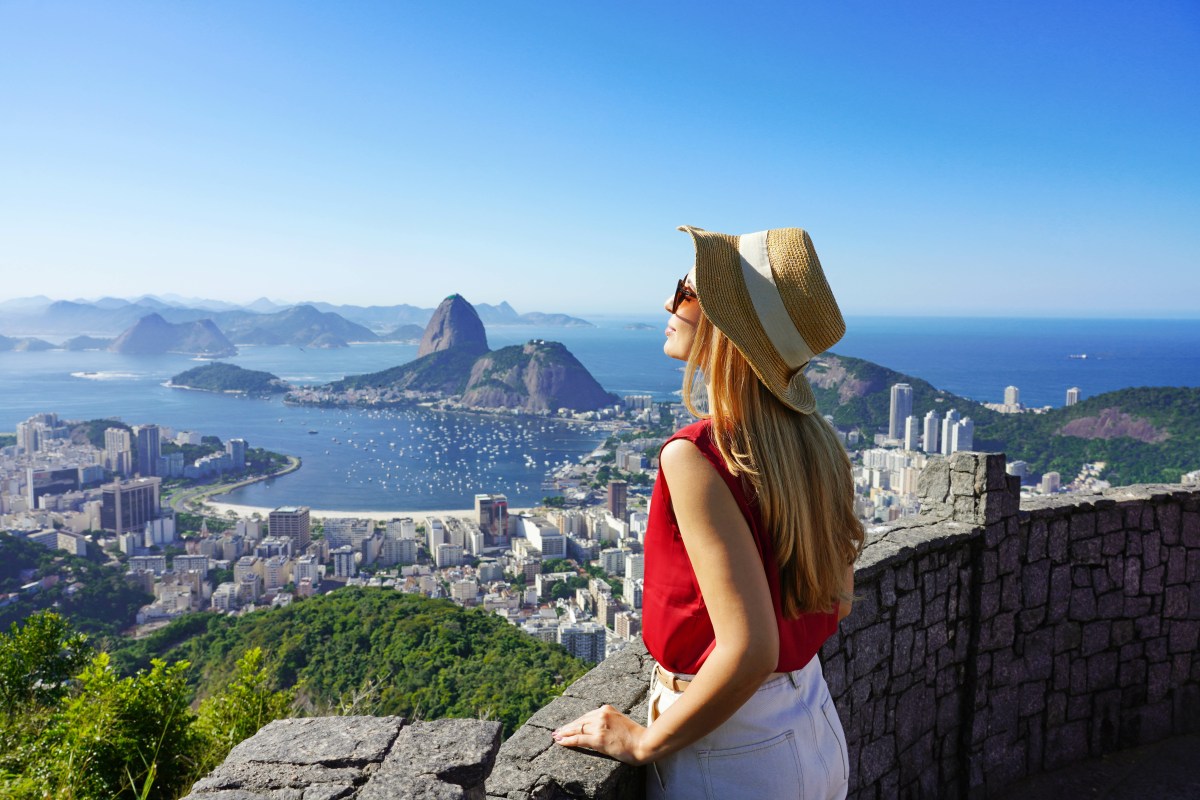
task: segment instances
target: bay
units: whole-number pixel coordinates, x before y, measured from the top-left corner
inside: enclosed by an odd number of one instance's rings
[[[199,362],[185,356],[128,356],[104,352],[0,352],[0,430],[9,430],[34,413],[51,410],[70,420],[114,416],[132,424],[150,422],[227,438],[241,436],[253,445],[300,456],[305,464],[297,473],[242,489],[225,499],[255,505],[303,504],[338,510],[434,509],[468,507],[475,491],[505,491],[515,507],[537,503],[545,493],[539,486],[547,468],[590,452],[606,434],[587,426],[533,419],[417,411],[380,412],[287,407],[278,399],[254,399],[165,388],[162,382]],[[1063,405],[1066,389],[1078,385],[1083,397],[1131,386],[1200,386],[1200,320],[1131,320],[857,317],[847,317],[847,334],[833,352],[866,359],[925,380],[940,388],[983,402],[1001,402],[1005,385],[1017,385],[1026,406]],[[492,349],[540,338],[564,342],[605,388],[618,394],[649,394],[658,399],[676,399],[682,376],[678,365],[661,354],[665,313],[592,318],[596,328],[497,326],[487,330]],[[416,345],[364,344],[331,351],[288,347],[244,347],[228,362],[271,372],[295,383],[320,383],[395,366],[415,358]]]

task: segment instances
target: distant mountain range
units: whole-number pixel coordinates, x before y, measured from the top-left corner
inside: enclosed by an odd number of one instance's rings
[[[435,310],[404,304],[385,306],[336,305],[320,302],[285,305],[263,298],[242,306],[227,302],[170,295],[162,297],[147,295],[132,300],[108,297],[92,301],[53,300],[43,295],[0,302],[0,333],[61,337],[84,335],[114,338],[153,312],[173,324],[210,319],[236,343],[265,343],[269,341],[306,346],[328,332],[331,341],[376,341],[414,338],[404,326],[426,326]],[[476,308],[484,324],[590,327],[591,323],[569,315],[534,312],[519,314],[506,301],[494,306],[482,304]],[[312,327],[312,311],[339,317],[341,321],[326,317],[314,334],[301,343],[299,330]],[[293,320],[285,315],[289,313],[304,316],[303,324],[292,327]],[[255,320],[259,317],[272,317],[276,320]]]

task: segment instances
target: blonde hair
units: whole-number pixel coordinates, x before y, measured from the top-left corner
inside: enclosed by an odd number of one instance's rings
[[[731,473],[750,483],[765,526],[773,540],[780,577],[782,610],[791,619],[805,612],[829,611],[836,599],[851,600],[845,582],[847,566],[853,563],[863,548],[865,534],[855,511],[851,463],[831,424],[819,414],[802,414],[781,403],[761,382],[737,347],[702,313],[685,371],[683,396],[690,412],[712,420],[712,439]],[[697,376],[703,375],[709,399],[707,414],[696,409]]]

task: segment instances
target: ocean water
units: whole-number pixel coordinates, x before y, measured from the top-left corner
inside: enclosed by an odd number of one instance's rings
[[[589,453],[606,435],[593,427],[539,420],[416,411],[375,411],[287,407],[278,399],[256,399],[163,388],[166,379],[200,362],[184,356],[126,356],[104,352],[49,351],[40,353],[0,353],[0,430],[9,430],[34,413],[51,410],[71,420],[115,416],[131,424],[151,422],[228,438],[241,436],[253,445],[303,457],[305,466],[294,474],[239,490],[225,499],[255,505],[302,504],[340,510],[435,509],[469,506],[476,491],[504,491],[515,507],[540,501],[542,476],[555,465]],[[1017,385],[1026,405],[1063,405],[1066,388],[1078,386],[1083,397],[1131,386],[1200,386],[1200,320],[979,319],[848,317],[848,332],[833,352],[867,359],[979,401],[1000,402],[1006,385]],[[665,313],[638,317],[595,317],[596,328],[494,327],[487,331],[492,348],[543,338],[564,342],[605,388],[618,394],[647,393],[661,399],[675,398],[682,379],[680,365],[661,354]],[[415,357],[415,345],[369,344],[338,350],[304,350],[294,347],[246,347],[228,361],[247,368],[266,370],[296,383],[318,383],[395,366]]]

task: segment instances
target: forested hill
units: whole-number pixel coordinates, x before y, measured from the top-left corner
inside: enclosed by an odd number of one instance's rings
[[[112,654],[124,673],[148,666],[151,658],[191,661],[199,699],[224,687],[233,673],[236,657],[250,648],[261,647],[278,689],[297,686],[315,713],[332,712],[357,697],[356,712],[427,719],[446,717],[485,717],[502,721],[507,735],[589,668],[556,645],[536,640],[493,614],[387,589],[349,587],[279,608],[238,617],[199,614],[186,616],[143,640],[133,642]]]
[[[222,362],[214,362],[179,373],[170,379],[171,386],[217,392],[239,392],[253,394],[268,394],[287,391],[288,384],[269,372],[245,369],[236,365]]]
[[[1057,471],[1067,480],[1075,476],[1083,463],[1102,461],[1108,465],[1101,476],[1114,485],[1161,482],[1176,484],[1184,473],[1200,469],[1200,388],[1165,387],[1139,387],[1100,394],[1069,407],[1058,408],[1044,414],[993,415],[985,426],[976,427],[974,449],[1004,451],[1010,457],[1026,460],[1036,472]]]
[[[974,450],[1004,452],[1010,461],[1025,460],[1036,475],[1055,470],[1070,481],[1085,463],[1103,461],[1107,465],[1102,477],[1114,485],[1157,482],[1177,483],[1184,473],[1200,468],[1200,388],[1148,387],[1124,389],[1095,396],[1070,407],[1057,408],[1043,414],[1004,414],[988,409],[982,404],[937,388],[925,381],[868,361],[829,353],[813,359],[807,373],[820,409],[843,428],[859,428],[867,434],[864,446],[872,446],[872,434],[887,430],[890,405],[890,387],[897,383],[907,383],[913,388],[913,412],[920,420],[930,409],[940,417],[952,408],[975,421]]]

